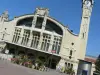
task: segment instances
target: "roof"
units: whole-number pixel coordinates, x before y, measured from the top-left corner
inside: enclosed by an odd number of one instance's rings
[[[90,62],[95,63],[97,58],[87,56],[87,58],[86,56],[84,60]]]

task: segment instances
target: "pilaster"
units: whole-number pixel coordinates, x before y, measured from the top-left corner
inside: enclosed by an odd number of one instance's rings
[[[30,33],[30,34],[28,42],[28,45],[30,48],[31,44],[33,35],[31,30]]]
[[[42,25],[42,30],[45,30],[47,19],[47,15],[45,15],[44,18]]]
[[[54,37],[54,33],[53,35],[52,33],[51,38],[49,49],[50,54],[51,53],[53,44]]]
[[[32,29],[35,28],[36,23],[37,19],[37,15],[35,13],[34,16],[32,23]]]
[[[41,50],[41,48],[43,37],[43,33],[41,31],[40,36],[40,38],[38,46],[38,49]]]

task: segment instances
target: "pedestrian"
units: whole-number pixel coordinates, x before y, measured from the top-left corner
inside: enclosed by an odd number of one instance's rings
[[[35,69],[38,69],[38,63],[36,61],[35,65]]]

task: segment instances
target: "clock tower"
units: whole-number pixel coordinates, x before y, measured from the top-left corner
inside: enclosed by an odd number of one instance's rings
[[[83,3],[82,8],[82,17],[80,29],[79,37],[80,39],[79,38],[80,42],[79,45],[80,43],[79,54],[81,53],[81,55],[80,59],[84,59],[86,51],[86,48],[88,36],[89,28],[90,20],[92,9],[94,2],[93,0],[82,0],[82,5]]]

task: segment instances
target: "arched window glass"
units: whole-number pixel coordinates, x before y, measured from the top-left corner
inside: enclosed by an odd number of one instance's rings
[[[42,28],[43,18],[39,17],[37,17],[36,26],[34,27],[41,29]]]
[[[33,17],[28,17],[26,18],[25,18],[19,21],[18,22],[16,26],[20,26],[25,25],[23,26],[31,27],[32,25]]]
[[[55,23],[49,20],[48,21],[47,19],[46,26],[45,30],[53,32],[54,31],[56,33],[60,35],[63,35],[63,32],[61,28]]]

